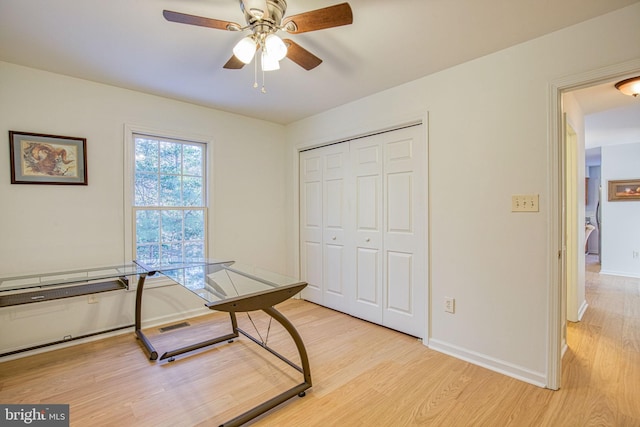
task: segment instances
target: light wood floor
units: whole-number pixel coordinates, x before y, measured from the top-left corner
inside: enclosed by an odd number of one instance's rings
[[[296,326],[303,337],[309,353],[314,386],[304,398],[295,398],[249,424],[259,426],[640,426],[640,280],[598,275],[596,266],[590,264],[587,274],[587,296],[589,307],[582,322],[570,325],[568,335],[569,349],[563,361],[563,388],[558,391],[542,389],[430,350],[414,338],[302,301],[288,301],[278,307]],[[70,403],[72,426],[216,426],[284,389],[301,382],[301,374],[276,360],[261,348],[245,339],[180,358],[170,363],[149,362],[131,333],[16,360],[0,363],[0,403]],[[168,332],[148,331],[159,351],[189,341],[199,334],[214,334],[221,330],[225,315],[215,313],[216,326],[202,318],[192,319],[189,327]],[[279,327],[271,326],[268,343],[293,358],[293,347]],[[252,317],[262,334],[266,335],[266,319],[258,313]],[[238,318],[246,330],[254,329],[244,314]]]

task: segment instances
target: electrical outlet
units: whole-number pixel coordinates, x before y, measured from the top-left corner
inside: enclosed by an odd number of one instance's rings
[[[94,304],[98,303],[98,297],[95,295],[89,295],[88,298],[88,304]]]
[[[640,253],[637,251],[632,251],[632,255],[633,259],[638,260],[640,259]]]
[[[455,311],[455,298],[445,297],[444,302],[444,311],[450,313],[454,313]]]

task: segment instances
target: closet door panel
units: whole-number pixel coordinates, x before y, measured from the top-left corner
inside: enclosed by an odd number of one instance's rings
[[[325,293],[328,294],[343,297],[345,290],[344,288],[345,284],[342,275],[344,268],[343,262],[344,256],[344,249],[342,245],[336,245],[326,244],[324,254],[325,262],[325,274],[326,282]]]
[[[321,264],[322,256],[322,248],[319,243],[307,240],[302,248],[302,264],[305,268],[301,272],[302,279],[308,283],[307,287],[303,291],[303,298],[322,305],[322,268]]]
[[[324,293],[323,297],[325,306],[342,311],[348,311],[348,295],[353,293],[348,286],[349,263],[348,258],[350,253],[345,248],[346,241],[345,236],[346,231],[351,227],[349,219],[346,193],[349,183],[347,173],[349,166],[349,153],[347,144],[337,144],[320,149],[324,159],[323,182],[323,264],[324,280],[323,285]]]
[[[398,233],[411,234],[413,227],[413,202],[412,193],[413,187],[412,178],[412,174],[408,172],[389,174],[387,176],[388,201],[387,206],[387,233]]]
[[[382,244],[382,235],[384,228],[383,218],[382,165],[382,146],[368,137],[362,140],[352,142],[350,146],[352,155],[352,173],[355,183],[353,196],[355,204],[355,225],[353,233],[354,237],[356,281],[355,285],[356,293],[350,313],[363,319],[382,324],[382,309],[383,297],[382,293],[383,279]]]
[[[325,303],[332,308],[345,310],[344,303],[340,301],[344,298],[344,279],[343,275],[344,265],[344,228],[343,224],[344,218],[343,212],[344,208],[343,204],[344,196],[343,179],[325,180],[325,203],[324,244],[324,257],[323,262],[325,274]]]
[[[383,325],[390,327],[415,336],[424,337],[426,333],[426,259],[425,255],[426,239],[425,227],[426,223],[426,188],[421,172],[421,165],[425,159],[424,143],[421,137],[422,127],[412,127],[383,135],[384,139],[385,221],[384,240],[383,244],[385,261],[386,281],[383,285],[384,292]]]
[[[411,314],[413,301],[413,275],[412,271],[413,255],[409,253],[387,251],[386,267],[388,280],[386,303],[387,310],[403,314]]]
[[[380,253],[377,249],[360,247],[356,249],[356,270],[355,287],[356,291],[355,298],[350,307],[350,314],[355,316],[378,324],[382,324],[381,295],[381,269],[379,263],[380,257]]]
[[[358,232],[369,232],[378,233],[381,229],[381,219],[378,207],[381,201],[380,198],[381,194],[380,187],[380,177],[376,175],[357,176],[357,186],[356,190],[357,204],[357,214],[356,226]]]
[[[323,160],[320,153],[308,152],[300,153],[300,168],[300,278],[308,283],[307,287],[302,291],[302,297],[308,300],[319,304],[323,303],[322,290],[323,286],[322,249],[322,209],[323,199],[322,176]]]

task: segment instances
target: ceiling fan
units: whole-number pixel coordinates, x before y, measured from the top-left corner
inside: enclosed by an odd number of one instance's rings
[[[278,69],[280,60],[286,57],[305,69],[310,70],[318,66],[322,60],[295,42],[289,39],[282,39],[275,34],[281,30],[291,34],[296,34],[352,24],[353,20],[352,10],[348,3],[343,3],[291,16],[285,17],[287,6],[286,0],[240,0],[240,6],[246,21],[246,25],[242,26],[238,23],[191,15],[164,9],[163,14],[168,21],[230,31],[243,31],[248,30],[252,33],[239,41],[233,49],[234,54],[223,67],[227,69],[239,69],[253,60],[259,50],[262,50],[261,65],[263,71]]]

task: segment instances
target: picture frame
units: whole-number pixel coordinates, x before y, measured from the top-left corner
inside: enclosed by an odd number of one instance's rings
[[[11,183],[16,184],[74,185],[88,185],[86,138],[74,137],[15,131],[9,131]]]
[[[608,201],[640,201],[640,179],[633,179],[629,180],[612,180],[608,181]]]

